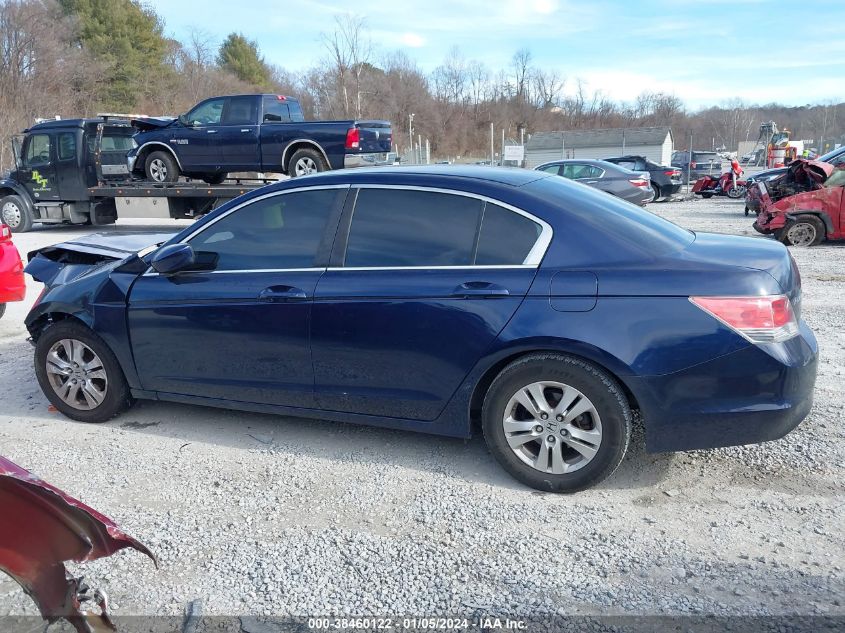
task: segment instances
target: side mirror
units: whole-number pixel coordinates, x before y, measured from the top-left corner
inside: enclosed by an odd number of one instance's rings
[[[174,273],[192,266],[196,260],[195,254],[192,248],[189,244],[180,243],[165,246],[158,250],[151,260],[151,265],[154,270],[160,273],[165,274]]]

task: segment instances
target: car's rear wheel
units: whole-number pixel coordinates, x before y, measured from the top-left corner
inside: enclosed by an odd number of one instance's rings
[[[15,195],[7,195],[0,200],[0,222],[7,224],[13,233],[21,233],[29,231],[32,227],[34,219],[27,207],[19,196]]]
[[[54,406],[67,417],[84,422],[106,422],[133,404],[127,383],[117,360],[112,351],[98,335],[82,324],[71,320],[63,320],[49,326],[38,338],[35,353],[35,365],[36,375],[43,392]]]
[[[654,192],[652,197],[651,202],[656,202],[662,195],[661,191],[658,185],[652,183],[653,192]]]
[[[483,405],[482,418],[485,440],[496,459],[514,478],[533,488],[544,491],[571,493],[593,486],[613,473],[623,458],[629,442],[631,427],[631,410],[623,391],[615,379],[601,369],[581,359],[560,354],[533,354],[518,359],[503,369],[490,386]]]
[[[825,238],[824,224],[817,216],[805,214],[797,216],[794,222],[781,229],[777,236],[779,240],[785,244],[800,247],[806,247],[818,245]]]
[[[149,154],[145,162],[145,174],[147,179],[154,182],[164,183],[171,182],[178,182],[180,175],[180,171],[177,163],[171,154],[165,151],[156,151]]]
[[[327,171],[329,167],[319,152],[313,149],[300,149],[294,153],[290,160],[288,167],[288,174],[292,177],[297,177]]]

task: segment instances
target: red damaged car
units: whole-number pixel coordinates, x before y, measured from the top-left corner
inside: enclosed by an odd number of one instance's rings
[[[24,300],[26,289],[23,267],[19,253],[11,240],[12,235],[10,227],[4,224],[0,224],[0,318],[5,313],[6,303]]]
[[[792,163],[786,173],[772,181],[756,183],[749,192],[752,206],[759,211],[753,227],[760,233],[773,235],[786,245],[799,246],[814,246],[825,240],[845,240],[845,168],[818,161],[798,160]]]

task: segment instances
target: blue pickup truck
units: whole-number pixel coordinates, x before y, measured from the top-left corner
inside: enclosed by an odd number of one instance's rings
[[[280,95],[261,94],[212,97],[201,102],[188,112],[176,118],[136,118],[131,123],[139,130],[134,138],[137,144],[127,155],[129,172],[155,182],[176,182],[181,175],[202,179],[211,184],[221,183],[230,172],[271,172],[299,176],[333,169],[378,164],[386,161],[392,145],[392,131],[389,121],[375,120],[305,121],[300,104],[296,99]]]

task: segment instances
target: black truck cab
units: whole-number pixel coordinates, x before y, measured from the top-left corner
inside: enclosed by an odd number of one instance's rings
[[[111,121],[103,117],[87,119],[50,120],[39,123],[24,131],[24,136],[14,141],[15,166],[6,177],[0,180],[0,218],[16,232],[28,230],[33,222],[52,223],[70,222],[103,224],[113,222],[116,217],[114,210],[102,205],[100,200],[92,200],[89,189],[109,180],[127,180],[126,154],[134,145],[133,130],[128,121]]]

